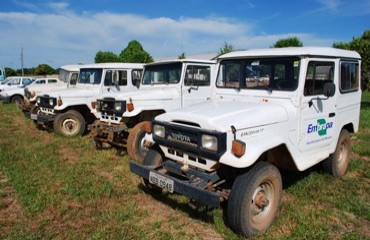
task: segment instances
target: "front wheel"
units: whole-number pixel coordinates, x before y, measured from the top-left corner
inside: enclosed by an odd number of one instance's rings
[[[159,166],[163,162],[163,158],[161,154],[158,152],[152,149],[149,149],[143,160],[143,166],[146,166],[154,169],[155,168]],[[163,190],[157,186],[150,183],[149,180],[148,180],[144,178],[144,183],[147,188],[154,192],[160,192]]]
[[[347,169],[350,159],[351,145],[351,141],[349,132],[347,130],[343,129],[340,134],[336,148],[335,152],[329,156],[329,158],[324,161],[323,164],[323,168],[329,173],[336,177],[338,177],[343,176]]]
[[[31,104],[30,110],[30,114],[34,114],[36,115],[40,113],[40,109],[37,105],[33,104]],[[37,124],[37,120],[33,120],[35,124]]]
[[[11,99],[11,103],[14,103],[16,105],[17,109],[22,110],[23,106],[22,108],[23,104],[23,98],[19,96],[15,96]]]
[[[144,127],[148,122],[144,121],[146,122],[141,122],[134,126],[132,130],[131,130],[127,139],[127,151],[130,157],[134,160],[141,162],[145,159],[144,158],[148,151],[148,148],[144,146],[144,138],[146,133],[145,131],[145,127]]]
[[[74,110],[70,110],[66,112],[58,114],[57,115],[54,120],[53,125],[54,131],[59,134],[66,136],[71,136],[69,137],[81,135],[84,133],[86,125],[85,121],[82,115],[78,112]]]
[[[276,215],[280,201],[282,189],[282,180],[279,170],[273,165],[266,162],[258,162],[249,171],[237,176],[232,187],[229,199],[227,205],[227,220],[229,225],[234,231],[247,237],[250,237],[266,230],[272,225]]]

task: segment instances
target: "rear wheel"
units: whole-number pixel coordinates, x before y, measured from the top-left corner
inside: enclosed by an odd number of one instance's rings
[[[22,108],[23,104],[23,98],[19,96],[14,96],[13,98],[12,96],[11,103],[14,103],[16,105],[17,109],[22,110],[23,106]]]
[[[74,110],[70,110],[64,113],[57,114],[54,120],[53,125],[54,131],[59,134],[66,136],[76,136],[81,135],[84,133],[86,125],[85,121],[82,115],[78,112]]]
[[[250,237],[266,230],[271,226],[275,218],[278,208],[281,196],[282,188],[282,180],[279,170],[273,165],[266,162],[258,162],[249,171],[236,177],[235,181],[232,187],[229,199],[227,205],[227,212],[226,216],[229,225],[234,231],[247,237]]]
[[[130,157],[134,160],[141,162],[143,161],[145,156],[148,152],[148,148],[144,146],[144,139],[146,132],[145,133],[145,129],[144,125],[148,123],[146,120],[145,122],[141,122],[134,126],[135,127],[131,130],[127,139],[127,151]]]
[[[336,148],[335,152],[329,156],[329,158],[324,161],[323,164],[323,168],[329,173],[336,177],[339,177],[344,175],[347,169],[350,159],[351,145],[351,141],[349,132],[345,129],[343,129],[340,134]]]

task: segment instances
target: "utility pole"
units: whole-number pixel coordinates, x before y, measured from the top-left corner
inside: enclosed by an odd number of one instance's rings
[[[24,66],[23,51],[23,45],[21,48],[21,64],[22,72],[22,76],[24,76]]]

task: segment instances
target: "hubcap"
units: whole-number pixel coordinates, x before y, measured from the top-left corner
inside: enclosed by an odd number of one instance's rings
[[[344,143],[343,142],[340,146],[339,153],[337,157],[338,165],[340,167],[344,166],[342,165],[345,164],[345,159],[347,152],[347,150]]]
[[[260,222],[264,221],[266,216],[269,214],[274,196],[274,190],[272,184],[268,182],[266,182],[262,184],[258,186],[258,187],[253,194],[252,197],[250,204],[250,211],[252,220],[255,224],[259,224]]]
[[[68,118],[63,121],[62,128],[70,134],[72,134],[76,132],[77,130],[78,123],[73,119],[72,118]]]

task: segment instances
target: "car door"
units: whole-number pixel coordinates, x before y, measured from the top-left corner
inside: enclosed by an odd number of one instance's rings
[[[212,93],[211,80],[212,68],[210,65],[188,64],[187,63],[185,71],[185,75],[182,88],[182,107],[188,106],[196,103],[203,102],[210,98]]]
[[[328,98],[324,96],[324,87],[325,83],[332,82],[337,83],[333,81],[339,77],[337,62],[336,61],[329,59],[312,59],[308,61],[304,88],[303,99],[301,107],[300,130],[300,136],[299,149],[306,154],[311,154],[318,151],[322,151],[333,142],[336,129],[335,121],[336,117],[336,99],[337,93],[332,97]]]

